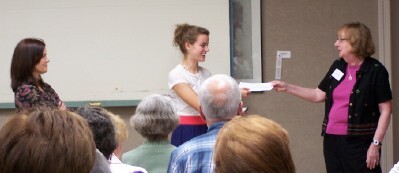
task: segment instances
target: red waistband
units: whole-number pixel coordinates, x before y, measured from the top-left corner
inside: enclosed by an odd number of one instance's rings
[[[180,120],[179,124],[190,125],[205,125],[206,123],[207,122],[200,117],[202,116],[179,116],[179,122]]]

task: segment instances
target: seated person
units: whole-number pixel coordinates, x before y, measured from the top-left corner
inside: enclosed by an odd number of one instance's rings
[[[17,115],[13,115],[4,125],[0,131],[0,173],[67,173],[78,172],[85,173],[89,172],[92,167],[95,160],[95,144],[93,140],[92,133],[85,120],[80,116],[68,111],[60,110],[34,110],[30,112]]]
[[[168,135],[175,129],[179,121],[172,102],[168,97],[156,94],[148,96],[143,99],[137,107],[135,114],[131,117],[130,122],[137,132],[141,134],[146,140],[142,145],[122,155],[122,162],[128,164],[143,167],[151,173],[165,173],[167,170],[171,152],[176,148],[168,139]]]
[[[109,115],[114,127],[116,140],[117,142],[117,146],[115,150],[113,152],[113,156],[111,157],[117,157],[120,161],[122,154],[122,145],[126,140],[128,136],[128,132],[126,124],[124,120],[118,115],[113,114],[112,112],[108,111],[108,115]]]
[[[87,106],[77,108],[77,113],[86,119],[93,133],[97,149],[101,152],[106,160],[105,161],[108,169],[102,169],[96,170],[103,172],[110,172],[110,167],[107,161],[111,159],[113,151],[116,149],[117,144],[114,127],[106,109],[101,107]],[[142,172],[146,172],[145,170],[133,168],[127,172],[135,172],[133,171]],[[101,165],[103,165],[103,159],[101,159]],[[91,172],[95,172],[93,169]],[[125,172],[124,170],[120,172]]]
[[[229,173],[233,172],[248,173],[256,172],[279,173],[295,173],[295,169],[290,152],[288,134],[281,126],[273,121],[257,115],[250,115],[242,117],[238,117],[226,123],[219,133],[216,141],[214,154],[215,170],[216,173]]]
[[[198,136],[184,143],[175,149],[172,153],[168,168],[168,173],[179,173],[183,172],[188,173],[214,173],[213,154],[214,146],[218,132],[223,126],[227,122],[238,115],[242,114],[242,108],[240,92],[238,85],[234,79],[225,75],[215,75],[205,80],[199,89],[200,113],[201,116],[206,122],[209,127],[207,133]]]
[[[108,114],[110,117],[115,129],[116,135],[117,146],[112,155],[110,160],[109,160],[111,172],[115,173],[124,172],[132,172],[129,170],[141,170],[141,172],[148,172],[142,168],[125,164],[123,164],[120,160],[122,153],[122,145],[125,141],[128,135],[128,132],[125,121],[118,116],[108,111]]]

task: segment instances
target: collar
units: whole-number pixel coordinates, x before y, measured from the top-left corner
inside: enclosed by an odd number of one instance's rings
[[[122,162],[112,153],[111,159],[109,161],[110,164],[122,164]]]
[[[144,141],[144,143],[142,144],[147,145],[166,145],[170,144],[169,140],[167,139],[163,140],[157,141],[147,141],[149,140]]]
[[[209,126],[208,131],[208,132],[213,130],[216,129],[221,129],[219,128],[223,127],[223,125],[227,122],[229,121],[227,120],[223,121],[216,122]]]
[[[358,69],[358,73],[363,74],[363,73],[367,73],[370,69],[371,63],[372,65],[372,59],[374,59],[370,57],[366,57],[361,65],[359,71]],[[346,71],[346,66],[347,68],[348,62],[347,64],[343,58],[339,58],[338,61],[339,61],[339,65],[338,68],[342,71]]]

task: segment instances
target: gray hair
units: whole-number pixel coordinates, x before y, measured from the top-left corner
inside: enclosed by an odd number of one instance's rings
[[[222,119],[231,118],[237,115],[240,103],[241,94],[237,83],[232,77],[225,75],[219,74],[211,77],[204,81],[199,90],[198,96],[200,101],[201,109],[205,117],[210,120]]]
[[[130,123],[135,129],[139,133],[149,141],[158,141],[166,139],[171,132],[176,128],[179,122],[179,119],[176,113],[176,111],[172,101],[170,98],[158,94],[154,94],[146,97],[141,101],[137,107],[134,115],[130,118]]]

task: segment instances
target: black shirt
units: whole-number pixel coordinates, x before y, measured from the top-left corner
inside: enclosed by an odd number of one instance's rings
[[[371,135],[375,133],[380,115],[378,104],[392,99],[392,95],[387,70],[379,61],[370,57],[366,57],[360,68],[356,73],[356,82],[353,88],[349,99],[348,118],[348,135]],[[341,83],[344,78],[342,77],[339,81],[332,77],[332,73],[337,69],[346,74],[347,64],[343,58],[338,58],[332,65],[324,78],[319,85],[318,88],[326,93],[325,108],[325,117],[322,126],[322,135],[325,134],[331,108],[334,101],[332,94],[335,88]]]

